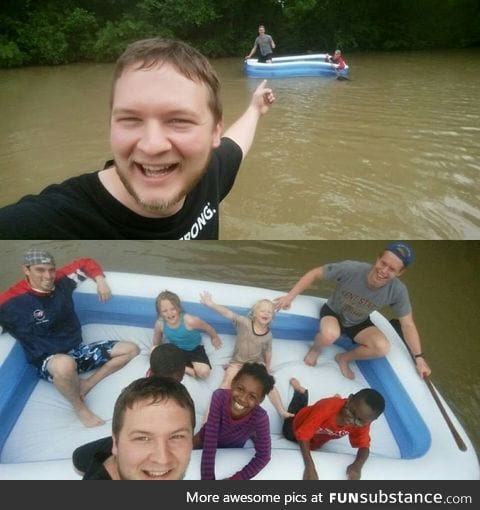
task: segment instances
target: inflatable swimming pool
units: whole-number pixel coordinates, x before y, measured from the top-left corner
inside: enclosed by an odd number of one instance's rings
[[[133,340],[141,347],[141,353],[124,368],[99,383],[86,397],[89,407],[108,422],[100,427],[88,428],[81,425],[68,403],[51,384],[37,380],[33,369],[26,363],[22,350],[15,340],[5,333],[0,336],[0,479],[81,479],[71,463],[71,454],[77,446],[109,434],[114,403],[121,389],[133,379],[144,376],[147,370],[155,315],[154,300],[160,291],[168,289],[179,294],[187,312],[200,316],[216,328],[223,340],[223,347],[215,352],[207,336],[204,343],[213,368],[210,378],[201,381],[185,376],[183,381],[195,401],[198,428],[212,392],[221,382],[224,364],[230,359],[234,343],[234,330],[229,322],[199,303],[199,293],[207,289],[216,301],[245,314],[257,299],[278,297],[282,292],[266,289],[195,280],[112,272],[106,274],[114,295],[105,305],[98,302],[95,285],[90,279],[80,284],[74,295],[77,312],[82,324],[85,342],[104,338]],[[345,396],[369,385],[383,393],[387,403],[384,415],[372,424],[371,454],[362,471],[362,479],[478,479],[480,475],[478,460],[473,447],[461,425],[443,400],[443,404],[467,446],[466,452],[458,449],[425,383],[417,375],[406,348],[388,321],[378,313],[372,314],[372,320],[391,340],[391,351],[385,359],[360,362],[353,366],[356,376],[354,382],[343,378],[333,357],[342,349],[351,347],[350,340],[343,338],[323,352],[316,367],[307,367],[302,360],[317,329],[319,310],[325,299],[299,295],[288,312],[277,313],[272,326],[274,338],[272,366],[278,389],[285,404],[289,404],[293,391],[288,382],[294,375],[309,389],[311,402],[338,393]],[[256,479],[294,480],[303,478],[303,461],[297,445],[281,436],[282,420],[266,398],[262,405],[269,414],[272,439],[272,461],[257,475]],[[345,437],[329,443],[312,454],[321,479],[345,479],[345,469],[356,455]],[[246,463],[252,454],[252,444],[242,449],[218,450],[216,464],[217,478],[223,478]],[[200,479],[200,451],[194,451],[186,477],[191,480]]]
[[[310,55],[302,55],[283,57],[274,57],[271,64],[264,63],[260,63],[255,59],[247,59],[244,63],[243,69],[247,76],[261,78],[275,78],[290,77],[313,76],[336,77],[348,77],[349,71],[348,65],[342,71],[337,71],[334,65],[325,61],[326,54],[312,54]]]

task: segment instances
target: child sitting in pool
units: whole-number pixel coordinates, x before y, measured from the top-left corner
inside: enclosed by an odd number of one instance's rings
[[[317,449],[330,440],[335,439],[348,435],[351,446],[358,449],[355,461],[347,467],[346,473],[349,480],[357,480],[361,478],[361,470],[369,455],[370,437],[370,424],[383,413],[385,406],[384,398],[378,391],[369,388],[363,389],[347,398],[342,398],[337,395],[319,400],[313,405],[308,406],[308,390],[303,387],[296,378],[291,378],[290,383],[294,389],[294,394],[288,409],[295,417],[284,420],[283,433],[286,438],[299,444],[305,466],[303,480],[319,480],[318,475],[310,451]]]
[[[182,381],[186,370],[185,363],[185,357],[183,351],[175,345],[171,343],[162,343],[152,349],[150,356],[150,367],[144,377],[159,376],[164,376],[171,377],[180,382]]]
[[[203,345],[201,343],[202,339],[200,331],[206,332],[211,338],[212,345],[217,349],[221,348],[222,343],[214,328],[198,317],[184,313],[179,296],[171,291],[164,291],[159,294],[156,300],[156,307],[158,318],[155,324],[153,339],[153,347],[157,346],[165,339],[180,348],[183,352],[185,357],[186,373],[194,377],[207,378],[211,371],[211,366]]]
[[[271,374],[272,346],[272,334],[270,330],[270,324],[274,317],[274,302],[264,299],[255,303],[247,317],[239,315],[227,308],[214,302],[209,292],[203,292],[200,296],[200,302],[232,322],[237,332],[237,337],[233,355],[225,371],[220,388],[226,389],[230,388],[233,379],[244,363],[261,363],[265,365],[267,372]],[[282,417],[287,418],[293,416],[284,407],[277,389],[273,388],[269,393],[269,397],[272,403]]]
[[[232,380],[230,389],[219,388],[213,392],[207,421],[193,439],[194,449],[203,448],[201,463],[201,480],[215,480],[215,458],[217,448],[243,448],[248,439],[254,439],[255,454],[248,464],[228,478],[232,480],[244,480],[251,479],[261,471],[269,461],[271,456],[271,440],[268,413],[259,405],[274,386],[274,379],[267,371],[263,364],[255,363],[244,363]]]

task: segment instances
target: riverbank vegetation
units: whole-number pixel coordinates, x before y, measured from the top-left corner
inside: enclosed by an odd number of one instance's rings
[[[376,50],[386,51],[443,48],[460,48],[480,46],[480,3],[476,0],[2,0],[0,10],[0,67],[13,67],[29,65],[50,65],[86,61],[114,61],[128,43],[141,38],[160,36],[185,40],[210,57],[245,56],[251,48],[260,23],[264,23],[277,44],[276,55],[329,51],[339,47],[345,52]]]

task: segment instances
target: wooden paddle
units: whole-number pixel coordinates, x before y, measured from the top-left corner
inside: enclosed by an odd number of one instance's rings
[[[428,376],[423,378],[445,421],[452,434],[455,441],[458,447],[462,451],[466,451],[467,447],[464,442],[459,433],[452,422],[445,409],[433,384]],[[404,338],[400,323],[398,319],[391,319],[390,323],[404,343],[408,350],[413,361],[415,362],[415,359],[410,350]]]

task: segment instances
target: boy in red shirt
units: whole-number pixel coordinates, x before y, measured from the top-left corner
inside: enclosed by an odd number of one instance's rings
[[[293,378],[289,381],[295,391],[287,412],[295,413],[295,417],[286,419],[283,426],[283,433],[286,438],[299,444],[305,465],[303,480],[319,480],[318,475],[310,452],[319,448],[328,441],[348,435],[351,446],[358,449],[355,461],[347,467],[346,472],[349,480],[361,479],[361,470],[369,455],[370,437],[370,424],[383,413],[385,406],[384,397],[374,389],[363,389],[347,398],[336,396],[319,400],[313,405],[308,406],[308,390],[301,386],[297,379]]]

